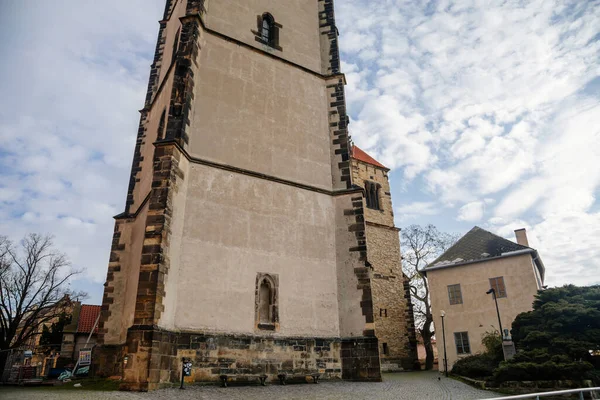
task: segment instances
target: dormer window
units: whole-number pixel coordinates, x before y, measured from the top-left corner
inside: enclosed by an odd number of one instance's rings
[[[262,44],[281,51],[282,49],[279,45],[279,31],[282,27],[281,25],[276,23],[274,17],[269,13],[264,13],[263,15],[257,17],[258,26],[257,27],[257,31],[252,31],[255,35],[256,40]]]

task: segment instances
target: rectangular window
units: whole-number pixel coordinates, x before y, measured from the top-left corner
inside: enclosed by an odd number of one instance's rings
[[[388,355],[389,353],[389,351],[387,343],[383,343],[382,345],[383,349],[383,353],[384,355]]]
[[[448,285],[448,293],[450,305],[458,304],[462,304],[463,303],[461,290],[460,284],[456,284],[452,285]]]
[[[462,354],[470,354],[470,347],[468,335],[468,332],[458,332],[454,334],[457,352],[457,354],[461,355]]]
[[[380,317],[387,317],[387,309],[381,309],[380,307]]]
[[[503,277],[494,277],[496,278],[491,278],[489,279],[490,283],[490,287],[494,289],[496,294],[497,299],[498,298],[507,297],[506,288],[505,286]]]

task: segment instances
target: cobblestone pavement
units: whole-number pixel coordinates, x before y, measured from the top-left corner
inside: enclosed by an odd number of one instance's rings
[[[189,387],[184,391],[177,389],[169,389],[146,393],[106,392],[52,390],[13,388],[0,388],[0,399],[5,400],[55,400],[172,400],[262,400],[267,399],[290,400],[367,400],[413,400],[472,400],[497,397],[495,393],[479,390],[457,381],[440,376],[437,372],[385,374],[383,383],[323,382],[317,385],[311,384],[304,384],[280,386],[274,383],[265,387],[255,386],[221,388],[216,386],[199,386]]]

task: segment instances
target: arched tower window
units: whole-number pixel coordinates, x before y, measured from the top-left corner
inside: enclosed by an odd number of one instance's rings
[[[271,44],[273,40],[273,22],[274,24],[273,17],[269,14],[264,14],[262,19],[261,36],[263,40],[264,41],[268,44]]]
[[[160,119],[157,132],[157,140],[162,140],[164,137],[164,133],[166,122],[166,108],[165,108],[162,113]]]
[[[278,316],[278,279],[277,275],[271,274],[260,273],[257,274],[256,285],[255,318],[256,328],[260,330],[278,330],[279,323]]]
[[[257,41],[263,44],[273,48],[281,51],[282,49],[279,45],[279,31],[282,27],[280,24],[276,23],[274,17],[269,13],[264,13],[263,15],[257,17],[257,31],[252,31],[255,35]]]
[[[380,191],[381,185],[376,183],[367,181],[365,184],[366,204],[368,208],[377,210],[381,210],[380,203]]]

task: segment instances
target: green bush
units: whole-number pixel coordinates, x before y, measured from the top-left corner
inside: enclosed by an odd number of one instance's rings
[[[502,339],[498,331],[484,333],[482,339],[482,343],[486,350],[483,354],[477,354],[459,359],[454,365],[452,369],[452,373],[458,375],[476,379],[491,377],[494,370],[503,359]]]
[[[493,377],[495,382],[516,381],[555,380],[564,380],[568,379],[577,380],[581,379],[593,371],[593,365],[587,362],[558,363],[551,361],[547,361],[542,363],[530,362],[515,362],[514,359],[509,362],[502,362],[499,367],[495,370]]]
[[[492,376],[494,370],[498,364],[495,360],[494,357],[488,354],[478,354],[459,359],[454,365],[452,369],[452,373],[458,375],[476,379],[484,378]]]
[[[536,363],[540,364],[551,360],[551,355],[547,349],[536,349],[528,351],[518,351],[510,361],[512,363]],[[568,363],[571,360],[567,360]]]
[[[486,350],[485,353],[495,360],[497,365],[504,360],[503,348],[502,339],[498,331],[491,332],[486,332],[482,337],[482,343]]]
[[[511,360],[501,363],[495,372],[494,379],[498,382],[532,380],[573,380],[590,379],[600,383],[600,363],[595,365],[594,350],[600,349],[600,285],[588,287],[579,287],[568,285],[561,288],[554,288],[538,292],[531,311],[519,314],[512,324],[511,336],[516,346],[520,350]]]
[[[597,387],[598,386],[600,386],[600,371],[599,369],[595,369],[593,370],[588,372],[585,377],[587,379],[589,379],[593,381],[593,385]]]

